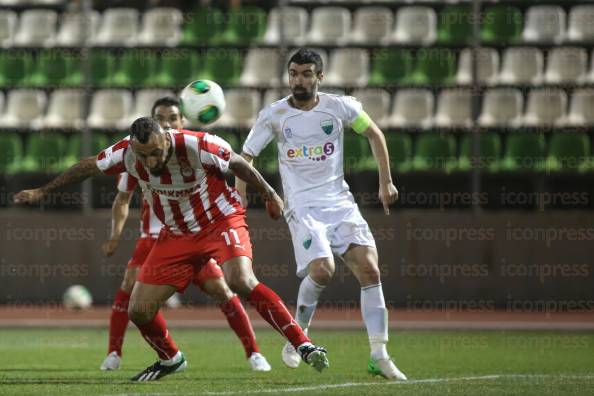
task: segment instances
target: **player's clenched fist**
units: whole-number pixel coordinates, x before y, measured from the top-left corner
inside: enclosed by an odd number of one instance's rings
[[[37,203],[41,201],[45,194],[42,189],[38,188],[39,189],[24,190],[16,194],[13,199],[14,202],[20,204],[32,204]]]
[[[101,248],[103,253],[108,257],[112,256],[117,248],[119,244],[119,240],[115,239],[111,239],[103,244]]]
[[[268,214],[272,219],[277,220],[281,218],[282,216],[284,205],[282,199],[275,192],[271,197],[267,199],[265,203]]]
[[[398,191],[392,182],[385,184],[380,184],[379,193],[379,197],[381,201],[386,215],[389,215],[389,205],[395,203],[398,199]]]

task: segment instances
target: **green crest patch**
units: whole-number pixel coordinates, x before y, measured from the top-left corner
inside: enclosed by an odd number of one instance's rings
[[[331,120],[325,120],[320,123],[322,129],[326,135],[330,135],[333,131],[333,121]]]

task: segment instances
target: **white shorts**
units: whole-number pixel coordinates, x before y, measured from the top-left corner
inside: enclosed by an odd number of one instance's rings
[[[329,207],[306,207],[296,208],[287,214],[287,221],[291,233],[297,268],[297,276],[304,277],[308,274],[308,265],[314,259],[344,254],[350,245],[354,244],[375,247],[375,241],[367,223],[360,213],[357,204],[353,202],[352,204]]]

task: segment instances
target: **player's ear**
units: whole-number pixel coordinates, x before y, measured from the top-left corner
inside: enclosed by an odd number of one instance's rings
[[[317,78],[320,82],[323,81],[324,76],[323,72],[318,72],[317,74]]]

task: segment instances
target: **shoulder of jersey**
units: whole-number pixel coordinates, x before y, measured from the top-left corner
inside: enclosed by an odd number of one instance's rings
[[[180,130],[174,130],[173,134],[178,133],[194,136],[199,137],[203,137],[208,132],[198,131],[194,131],[182,129],[178,129]]]

